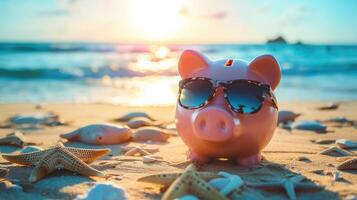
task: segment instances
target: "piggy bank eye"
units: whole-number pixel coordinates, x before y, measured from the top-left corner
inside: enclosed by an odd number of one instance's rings
[[[96,139],[101,140],[102,140],[102,137],[100,136]]]

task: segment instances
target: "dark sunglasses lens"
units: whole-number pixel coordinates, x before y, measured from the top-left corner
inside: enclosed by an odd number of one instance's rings
[[[229,104],[237,111],[241,113],[252,113],[257,112],[260,108],[262,104],[263,100],[263,94],[264,90],[259,86],[255,84],[247,82],[233,82],[233,83],[227,86],[226,94],[228,99]]]
[[[207,99],[208,100],[210,98],[214,91],[214,89],[210,81],[206,80],[192,80],[192,81],[185,83],[181,91],[180,98],[179,96],[180,103],[184,106],[191,108],[196,108],[203,105]]]

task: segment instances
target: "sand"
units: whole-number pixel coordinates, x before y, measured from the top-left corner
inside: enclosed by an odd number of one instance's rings
[[[84,193],[97,182],[112,181],[124,187],[130,199],[160,199],[161,194],[159,186],[135,181],[142,176],[156,173],[182,171],[186,164],[177,164],[185,161],[185,153],[187,148],[178,137],[172,137],[167,144],[147,144],[147,147],[157,147],[160,151],[154,154],[163,157],[164,162],[143,163],[141,157],[127,157],[121,156],[121,146],[130,146],[141,145],[137,143],[130,143],[121,145],[105,146],[112,149],[111,156],[107,156],[93,163],[92,166],[110,175],[108,179],[97,177],[90,178],[76,175],[67,171],[56,172],[33,184],[27,183],[31,168],[9,163],[0,157],[0,167],[6,167],[10,169],[10,173],[6,178],[21,185],[24,191],[9,188],[9,181],[0,184],[0,199],[72,199],[79,195]],[[283,177],[288,174],[295,173],[301,174],[317,185],[325,186],[325,189],[317,192],[297,192],[298,199],[342,199],[350,195],[357,194],[357,170],[342,172],[343,179],[339,181],[334,181],[331,173],[336,170],[335,166],[347,157],[334,157],[317,153],[330,145],[321,145],[310,142],[311,139],[350,139],[357,140],[357,127],[338,127],[328,126],[329,132],[324,134],[298,130],[288,131],[281,128],[277,128],[272,140],[263,152],[264,160],[262,164],[252,168],[244,168],[227,161],[217,161],[203,166],[201,171],[225,171],[240,175],[246,183],[256,182],[263,178]],[[42,109],[36,109],[35,104],[0,104],[0,122],[15,114],[53,111],[61,116],[64,120],[73,122],[68,126],[46,127],[33,130],[22,130],[30,140],[44,142],[40,147],[45,148],[55,144],[59,139],[59,134],[70,131],[80,126],[92,123],[110,122],[114,118],[131,111],[143,111],[148,113],[159,120],[169,122],[174,120],[175,107],[131,107],[97,104],[42,104]],[[341,102],[339,109],[328,111],[317,111],[316,107],[326,104],[328,102],[281,103],[279,108],[304,113],[298,120],[324,120],[334,117],[343,116],[352,120],[357,120],[357,101]],[[280,190],[265,190],[248,187],[243,191],[243,196],[248,197],[274,199],[287,199],[286,193]],[[0,153],[8,153],[20,149],[16,147],[1,145]],[[0,137],[13,131],[10,129],[0,129]],[[67,145],[86,147],[90,146],[76,143],[68,143]],[[306,156],[310,161],[298,161],[300,156]],[[320,174],[312,172],[315,170],[322,170]],[[350,151],[357,155],[357,149]]]

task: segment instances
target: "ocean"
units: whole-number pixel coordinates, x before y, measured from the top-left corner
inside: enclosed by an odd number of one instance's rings
[[[192,49],[202,52],[211,59],[232,58],[244,59],[248,61],[261,54],[271,54],[275,56],[281,65],[282,75],[281,83],[276,91],[276,95],[279,101],[323,101],[357,100],[357,46],[351,45],[307,45],[273,44],[251,45],[247,44],[217,45],[165,45],[167,46],[85,43],[0,43],[0,103],[31,103],[54,102],[85,103],[104,103],[139,106],[154,105],[172,105],[176,104],[179,77],[177,71],[177,62],[180,52],[185,49]]]

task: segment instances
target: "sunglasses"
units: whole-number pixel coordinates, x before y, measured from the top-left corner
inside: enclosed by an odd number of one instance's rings
[[[250,80],[243,80],[219,81],[203,77],[197,77],[193,78],[184,79],[179,82],[179,97],[178,99],[179,105],[187,109],[195,109],[200,108],[208,104],[214,97],[219,87],[223,87],[224,97],[229,104],[230,109],[238,113],[245,114],[252,114],[258,112],[262,107],[267,97],[270,99],[274,108],[278,109],[277,102],[272,89],[269,84],[263,84],[259,82]]]

